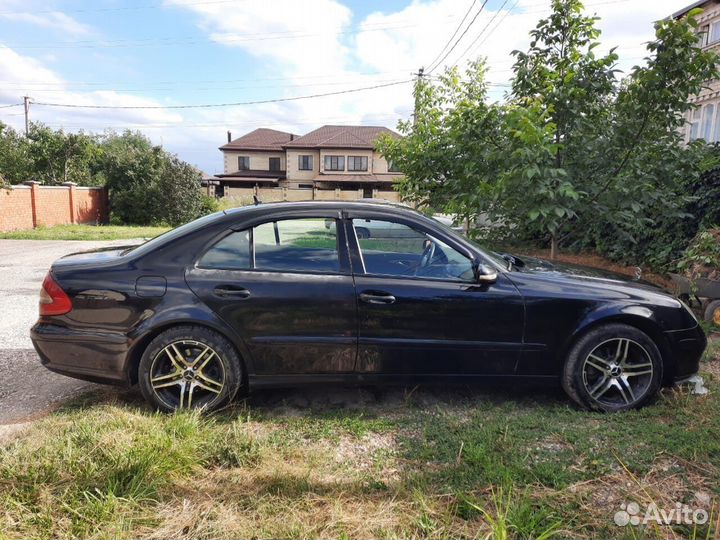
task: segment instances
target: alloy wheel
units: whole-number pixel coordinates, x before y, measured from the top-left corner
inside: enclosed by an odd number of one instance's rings
[[[172,409],[211,407],[220,397],[225,386],[225,369],[221,359],[211,347],[200,342],[189,340],[179,340],[167,345],[153,358],[150,370],[150,386],[160,401]]]
[[[603,342],[593,349],[584,360],[582,372],[585,389],[593,400],[602,405],[614,408],[620,407],[624,408],[639,402],[646,394],[652,383],[654,368],[651,356],[645,348],[636,341],[626,338],[615,338]]]

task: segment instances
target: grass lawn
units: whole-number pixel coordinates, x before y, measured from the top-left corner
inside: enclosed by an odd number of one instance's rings
[[[0,232],[0,239],[60,240],[110,240],[152,238],[170,229],[169,227],[134,226],[90,225],[58,225],[51,227],[39,227],[35,229],[22,231]]]
[[[716,342],[702,368],[710,393],[700,397],[682,389],[664,391],[657,403],[640,411],[617,415],[583,412],[572,406],[559,390],[536,388],[382,388],[261,391],[233,407],[209,417],[187,413],[163,416],[149,411],[134,392],[112,390],[82,399],[40,420],[0,446],[0,538],[90,537],[219,538],[364,538],[375,537],[468,538],[557,537],[580,538],[716,538],[719,533],[720,463],[720,351]],[[708,524],[699,526],[616,526],[613,519],[621,504],[633,501],[671,511],[677,501],[712,513]]]

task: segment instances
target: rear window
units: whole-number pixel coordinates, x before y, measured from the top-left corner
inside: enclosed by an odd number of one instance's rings
[[[300,218],[267,222],[250,229],[232,233],[219,241],[203,255],[198,265],[204,268],[239,270],[253,269],[271,271],[338,273],[340,269],[338,250],[336,220],[324,218]]]

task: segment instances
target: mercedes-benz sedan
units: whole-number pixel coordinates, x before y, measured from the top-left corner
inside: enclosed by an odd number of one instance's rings
[[[240,390],[323,382],[373,384],[377,383],[460,382],[527,379],[560,384],[574,401],[587,408],[614,411],[638,407],[650,401],[660,387],[695,375],[707,340],[692,313],[678,300],[654,286],[614,274],[488,252],[431,218],[397,205],[366,202],[298,202],[257,205],[209,215],[133,248],[105,250],[68,256],[56,261],[45,279],[40,297],[40,316],[31,337],[45,367],[59,373],[98,382],[138,386],[152,406],[166,411],[188,407],[218,408],[232,400]],[[394,234],[357,234],[362,228]]]

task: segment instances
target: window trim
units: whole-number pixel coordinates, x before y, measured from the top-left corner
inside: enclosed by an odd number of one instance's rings
[[[344,221],[339,211],[315,211],[301,210],[288,214],[258,216],[241,223],[232,224],[227,228],[212,236],[203,247],[194,261],[190,268],[207,271],[236,272],[283,274],[352,276],[352,268]],[[298,219],[334,219],[336,226],[336,249],[339,266],[339,271],[292,270],[257,269],[255,258],[255,239],[254,228],[263,224]],[[207,252],[223,239],[231,234],[241,232],[249,229],[251,236],[250,243],[252,268],[246,269],[210,267],[200,265],[200,262]]]
[[[344,155],[325,155],[323,161],[323,167],[324,171],[338,172],[342,172],[346,171],[346,161]],[[338,164],[338,168],[332,168],[332,159],[336,159]],[[327,165],[329,159],[331,166],[329,169]],[[340,163],[342,160],[342,168],[340,168]]]
[[[476,280],[464,280],[457,278],[442,278],[423,276],[403,276],[397,275],[372,273],[368,272],[365,263],[364,258],[353,222],[353,220],[367,219],[381,221],[388,221],[406,226],[415,230],[419,230],[434,240],[439,240],[462,255],[468,258],[472,265],[475,254],[462,248],[445,236],[438,234],[419,224],[404,220],[393,216],[367,215],[357,215],[353,214],[346,217],[346,224],[353,232],[347,236],[354,240],[354,244],[349,248],[357,253],[362,273],[356,272],[353,266],[353,275],[374,278],[401,280],[426,281],[440,282],[458,284],[477,284]],[[476,256],[485,260],[485,257]]]
[[[392,161],[388,160],[386,160],[387,166],[387,172],[390,173],[402,173],[402,172]]]
[[[250,156],[240,155],[237,156],[238,171],[245,170],[250,170]],[[247,167],[241,167],[240,163],[241,161],[242,160],[247,160]]]
[[[282,165],[282,161],[280,157],[276,157],[274,156],[268,158],[268,170],[274,172],[279,172],[282,170],[281,165]],[[277,162],[277,169],[272,169],[272,164],[275,159]]]
[[[298,171],[313,171],[314,169],[313,158],[313,154],[298,154]],[[303,168],[303,158],[308,158],[307,160],[309,164],[308,168]]]
[[[355,172],[367,172],[369,169],[368,156],[364,156],[360,155],[359,156],[353,155],[347,155],[347,170]],[[361,163],[361,168],[354,168],[357,159],[359,159]],[[362,168],[363,159],[365,164],[364,168]],[[353,162],[353,168],[349,165]]]

